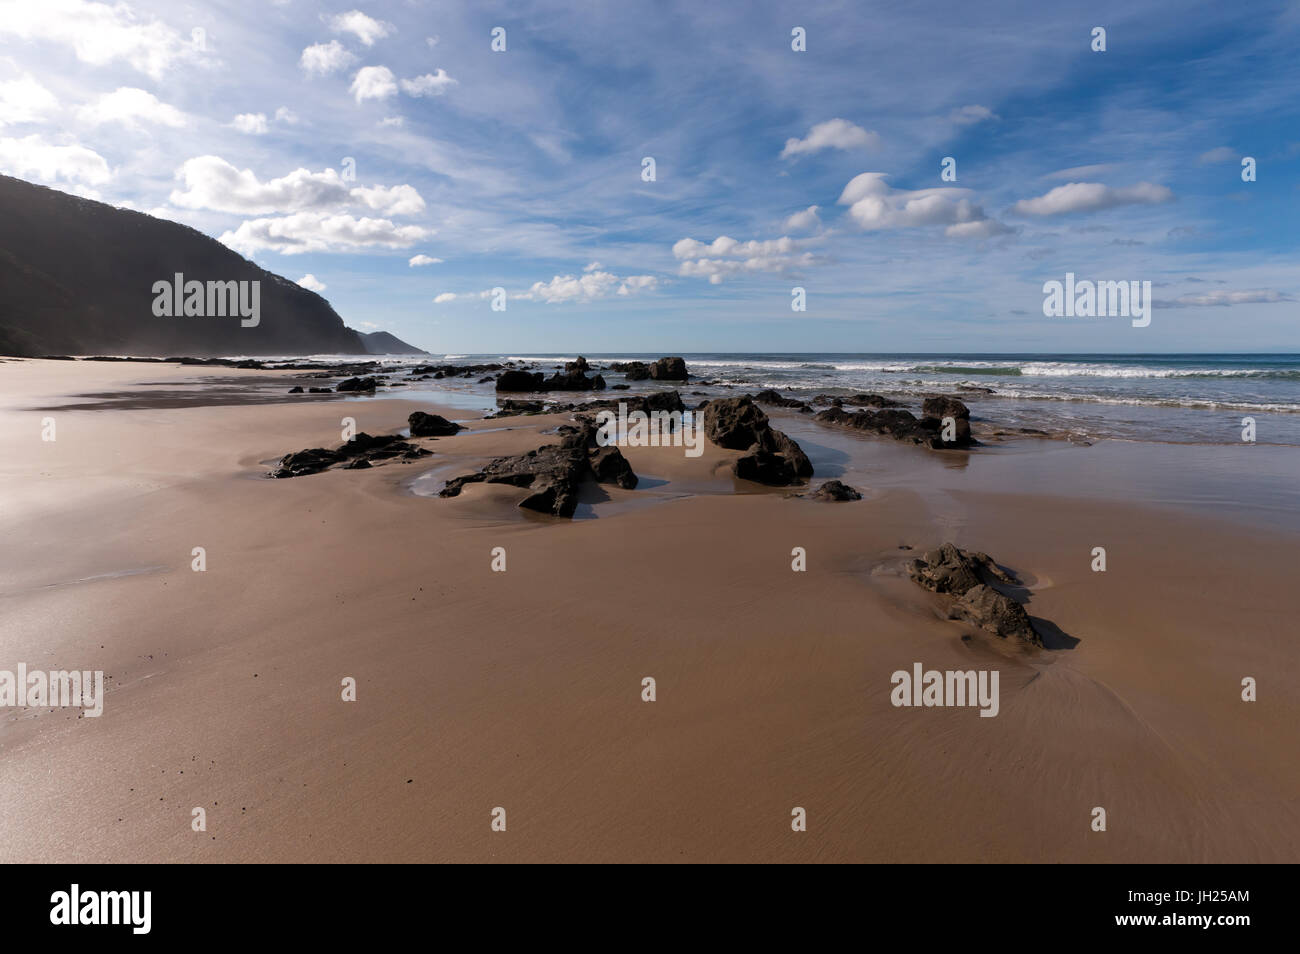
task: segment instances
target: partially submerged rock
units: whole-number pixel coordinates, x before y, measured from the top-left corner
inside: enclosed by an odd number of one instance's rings
[[[825,482],[815,491],[807,496],[811,498],[830,501],[854,501],[862,499],[862,494],[853,488],[837,480],[832,479]]]
[[[705,435],[717,446],[746,451],[745,455],[735,461],[734,470],[737,477],[775,486],[784,486],[804,482],[813,475],[813,466],[796,442],[782,432],[771,427],[766,414],[747,396],[712,400],[703,405]]]
[[[595,430],[589,423],[581,422],[578,426],[566,425],[562,430],[563,437],[559,444],[549,444],[524,454],[493,459],[480,472],[449,480],[439,496],[456,497],[467,483],[502,483],[528,489],[531,493],[517,506],[569,518],[575,513],[581,483],[588,478],[629,488],[636,487],[637,478],[618,448],[611,446],[596,448]]]
[[[649,369],[651,379],[658,380],[683,381],[688,380],[688,374],[685,362],[682,357],[662,357],[653,363]]]
[[[376,378],[371,376],[365,377],[355,377],[349,378],[339,383],[336,387],[336,391],[341,392],[373,392],[377,386]]]
[[[911,561],[908,567],[910,578],[920,585],[935,592],[958,597],[949,610],[950,617],[966,620],[1002,638],[1014,637],[1036,645],[1042,645],[1041,637],[1037,634],[1023,605],[990,585],[995,582],[1013,586],[1020,584],[1016,577],[1004,570],[985,553],[962,550],[949,542],[937,549],[929,551],[922,557]]]
[[[450,436],[459,432],[463,427],[438,415],[417,411],[408,415],[408,422],[412,437],[437,436]]]
[[[887,408],[877,411],[863,410],[849,413],[841,405],[835,405],[817,414],[813,420],[886,435],[902,441],[910,441],[936,449],[964,449],[974,445],[969,422],[969,411],[963,403],[954,398],[928,398],[923,407],[923,417],[919,419],[908,411],[895,408]]]

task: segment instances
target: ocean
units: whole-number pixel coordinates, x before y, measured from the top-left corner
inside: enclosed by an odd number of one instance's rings
[[[1246,418],[1254,419],[1256,443],[1300,445],[1300,354],[1181,354],[1149,355],[1089,354],[1002,354],[736,353],[683,353],[693,378],[685,390],[713,394],[774,388],[791,397],[872,392],[907,400],[938,392],[963,394],[975,416],[1008,426],[1068,432],[1073,438],[1231,444],[1241,442]],[[529,362],[545,370],[576,357],[572,354],[527,354],[511,353],[385,357],[391,364]],[[421,389],[457,391],[461,407],[482,404],[492,389],[462,382],[420,381]],[[652,361],[661,354],[585,354],[593,364],[637,360]],[[622,375],[604,372],[608,384],[620,383]]]

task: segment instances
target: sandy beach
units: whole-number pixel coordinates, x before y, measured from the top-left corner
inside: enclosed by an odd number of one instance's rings
[[[1218,506],[1166,504],[1128,490],[1165,466],[1189,475],[1225,448],[1071,444],[1035,439],[963,455],[842,434],[788,411],[768,411],[816,460],[815,439],[837,454],[835,472],[865,494],[860,502],[828,503],[735,481],[724,466],[739,453],[709,445],[698,459],[668,447],[623,449],[641,487],[590,486],[575,520],[525,513],[516,487],[476,484],[445,500],[420,487],[547,443],[569,414],[489,419],[419,398],[209,404],[150,400],[153,391],[266,381],[270,372],[144,364],[4,360],[0,372],[0,664],[104,671],[108,682],[101,718],[62,708],[0,709],[0,860],[12,862],[510,862],[533,861],[703,862],[1294,862],[1300,859],[1300,668],[1290,587],[1298,530]],[[1029,612],[1068,636],[1056,649],[1019,646],[942,616],[940,599],[907,579],[906,561],[945,542],[989,553],[1025,581]],[[277,458],[298,448],[337,446],[344,415],[370,434],[395,434],[418,409],[465,423],[456,436],[414,440],[433,456],[280,481],[265,478]],[[998,670],[1002,695],[995,719],[968,708],[895,707],[890,674],[917,664],[933,670]],[[1093,547],[1107,548],[1107,572],[1091,570]],[[1242,701],[1244,677],[1258,680],[1258,701]],[[807,810],[807,832],[791,831],[793,808]],[[127,408],[88,395],[135,394]],[[805,548],[807,571],[791,571],[793,548]],[[1090,470],[1087,461],[1118,459],[1123,469]],[[191,829],[193,808],[206,809],[206,832]],[[341,700],[344,678],[356,679],[356,702]],[[495,807],[506,809],[507,831],[490,828]],[[1106,831],[1092,831],[1093,808],[1106,809]],[[656,701],[642,701],[643,678],[656,680]],[[193,548],[205,548],[206,570],[191,570]],[[495,547],[507,552],[506,572],[491,569]],[[56,422],[57,440],[41,440],[45,417]],[[1081,470],[1097,480],[1075,493]]]

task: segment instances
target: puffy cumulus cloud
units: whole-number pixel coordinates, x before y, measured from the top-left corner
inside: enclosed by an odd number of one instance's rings
[[[876,148],[880,142],[880,138],[876,132],[866,130],[842,118],[837,118],[814,125],[806,137],[802,139],[794,138],[788,139],[780,155],[781,158],[813,153],[828,148],[845,150],[859,148]]]
[[[161,125],[176,128],[186,125],[186,116],[179,110],[158,100],[154,95],[142,89],[127,87],[120,87],[113,92],[102,96],[96,101],[78,109],[77,116],[81,122],[93,125],[117,123],[130,127],[137,127],[147,124]]]
[[[389,35],[393,30],[392,25],[372,18],[357,9],[329,17],[322,14],[322,18],[334,33],[350,33],[366,46],[372,46],[376,41]]]
[[[435,304],[442,304],[449,303],[456,300],[458,296],[455,293],[445,292],[436,296],[433,300]]]
[[[345,214],[326,214],[303,212],[284,217],[255,219],[243,222],[235,231],[223,233],[218,240],[242,254],[251,255],[261,250],[269,250],[289,255],[311,252],[353,251],[370,247],[405,248],[431,235],[430,231],[417,226],[398,226],[386,219],[358,218]]]
[[[236,130],[247,134],[258,135],[265,134],[268,129],[267,117],[261,113],[249,113],[245,114],[238,114],[229,125]]]
[[[95,151],[80,145],[63,145],[47,143],[40,135],[31,135],[23,138],[0,138],[0,171],[14,176],[48,184],[59,182],[78,184],[82,186],[103,184],[112,178],[107,161]],[[78,193],[95,197],[89,190]]]
[[[439,264],[443,262],[441,258],[432,257],[422,254],[418,254],[410,259],[408,263],[408,267],[419,267],[434,264]]]
[[[784,228],[789,231],[807,231],[817,228],[821,223],[818,213],[820,206],[812,205],[806,209],[795,213],[788,217],[784,224]]]
[[[1224,146],[1212,149],[1202,154],[1198,157],[1198,161],[1203,164],[1230,162],[1238,159],[1238,153],[1230,147]]]
[[[327,289],[327,285],[320,281],[312,274],[308,273],[296,281],[296,284],[311,291],[319,293]]]
[[[969,190],[957,188],[936,188],[911,191],[894,189],[885,182],[886,173],[861,173],[847,184],[837,202],[849,206],[849,217],[864,230],[883,230],[945,225],[945,235],[961,238],[984,238],[1013,231],[1008,227],[989,218],[981,207],[969,200]]]
[[[1154,302],[1155,307],[1177,308],[1211,306],[1224,307],[1242,304],[1294,302],[1294,298],[1275,290],[1263,289],[1237,291],[1217,290],[1202,294],[1186,294],[1171,300]]]
[[[81,62],[100,67],[123,60],[138,71],[158,80],[172,64],[194,50],[189,40],[156,18],[138,15],[129,3],[121,2],[109,4],[82,0],[43,0],[39,4],[23,0],[0,0],[0,37],[12,37],[26,42],[44,41],[70,48]]]
[[[555,276],[550,282],[535,282],[527,292],[515,297],[527,300],[538,300],[548,303],[575,302],[587,302],[607,297],[612,294],[626,297],[642,291],[652,291],[658,287],[659,281],[656,276],[640,275],[620,277],[603,269],[598,262],[587,265],[582,275]]]
[[[300,68],[310,75],[326,75],[350,66],[356,60],[356,56],[348,50],[337,40],[332,40],[328,43],[315,44],[305,48],[302,52],[299,63]]]
[[[0,128],[9,125],[41,121],[58,108],[57,98],[30,75],[25,74],[18,78],[0,83]]]
[[[243,214],[262,214],[276,212],[325,211],[353,206],[390,215],[408,215],[424,210],[425,202],[411,185],[361,187],[349,188],[338,172],[330,167],[319,173],[299,168],[282,177],[261,182],[250,169],[240,170],[219,156],[207,155],[188,159],[176,173],[185,187],[171,192],[170,201],[177,206]]]
[[[1171,201],[1175,196],[1167,187],[1147,182],[1142,182],[1127,188],[1114,188],[1098,183],[1072,182],[1055,188],[1042,196],[1018,201],[1012,207],[1013,212],[1024,215],[1045,216],[1098,211],[1126,205],[1141,204],[1156,204]]]
[[[435,74],[426,74],[409,79],[404,79],[400,81],[401,90],[412,97],[439,96],[443,95],[451,87],[459,83],[443,69],[439,67]]]
[[[396,94],[398,89],[394,74],[386,66],[368,66],[360,69],[355,76],[349,91],[354,95],[356,102],[360,103],[367,99],[384,99]]]
[[[299,117],[287,107],[282,106],[276,109],[274,117],[276,121],[285,123],[291,125],[296,125],[299,121]]]
[[[975,104],[960,107],[949,114],[949,120],[958,125],[970,125],[989,120],[995,120],[1000,118],[987,107]]]
[[[812,252],[802,248],[808,240],[799,240],[785,236],[771,240],[753,240],[742,242],[727,236],[720,236],[710,243],[703,243],[691,238],[683,238],[673,245],[673,255],[681,261],[678,273],[685,277],[705,277],[713,284],[720,284],[726,277],[764,272],[779,273],[814,264],[816,260]]]
[[[353,188],[350,192],[351,199],[356,203],[364,206],[369,210],[391,215],[408,216],[416,214],[425,209],[425,202],[416,189],[408,184],[389,187],[378,186]]]

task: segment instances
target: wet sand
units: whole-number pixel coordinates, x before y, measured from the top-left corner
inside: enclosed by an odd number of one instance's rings
[[[458,419],[466,413],[418,399],[38,411],[151,382],[266,377],[265,371],[7,360],[0,378],[0,667],[103,669],[110,679],[102,718],[78,718],[78,709],[0,709],[0,859],[7,861],[1300,861],[1300,677],[1291,589],[1297,532],[1193,495],[1163,502],[1119,489],[1160,480],[1137,446],[1111,469],[1117,484],[1073,492],[1085,455],[1114,452],[1032,440],[981,452],[989,462],[827,433],[815,483],[838,474],[868,495],[859,503],[827,504],[735,482],[724,471],[731,452],[709,446],[698,460],[671,448],[625,448],[634,470],[655,479],[636,491],[596,487],[573,522],[518,512],[519,489],[474,484],[451,500],[411,492],[422,473],[464,474],[494,455],[531,450],[565,415],[476,421],[456,437],[421,440],[434,457],[272,482],[266,464],[290,450],[339,444],[342,415],[370,434],[394,433],[417,408]],[[1030,615],[1055,623],[1073,648],[1028,651],[940,617],[941,599],[908,581],[903,561],[946,540],[988,552],[1027,581]],[[890,674],[919,662],[927,669],[998,669],[1000,714],[982,719],[975,708],[894,708]],[[1259,679],[1259,701],[1241,702],[1242,677]],[[1091,572],[1092,547],[1107,547],[1108,572]],[[808,572],[791,572],[791,548],[806,548]],[[341,679],[357,679],[357,702],[340,701]],[[492,548],[506,548],[507,572],[491,572]],[[807,809],[808,831],[791,831],[793,807]],[[41,418],[53,416],[58,440],[41,441]],[[191,830],[193,807],[206,808],[207,832]],[[641,701],[643,677],[657,680],[657,701]],[[506,808],[507,831],[490,830],[494,807]],[[1107,831],[1090,830],[1095,806],[1107,810]],[[206,548],[206,572],[189,568],[196,546]]]

